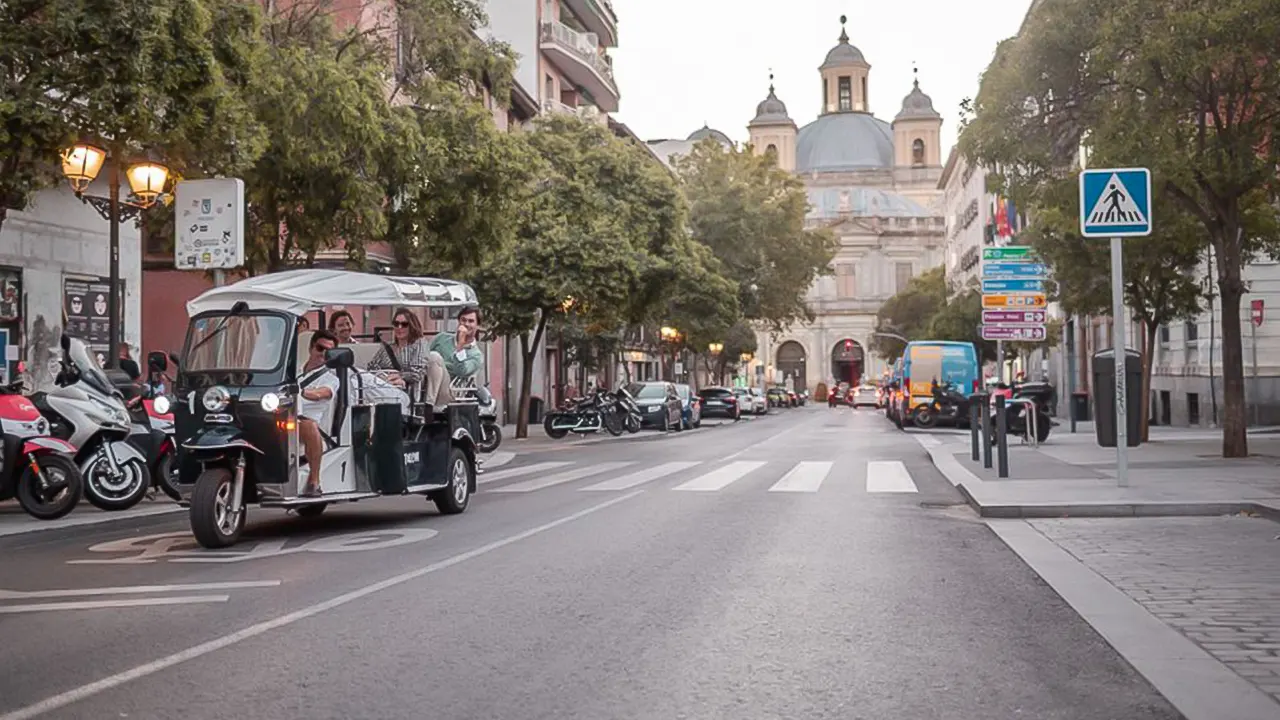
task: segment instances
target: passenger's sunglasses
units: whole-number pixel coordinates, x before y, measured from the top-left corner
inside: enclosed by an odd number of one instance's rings
[[[409,327],[410,323],[406,321],[397,321],[392,322],[393,327],[401,328],[402,327]]]

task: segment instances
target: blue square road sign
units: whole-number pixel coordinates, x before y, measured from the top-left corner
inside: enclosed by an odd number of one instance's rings
[[[1149,236],[1152,229],[1151,204],[1151,176],[1148,168],[1090,169],[1082,171],[1079,177],[1080,215],[1081,234],[1087,238],[1103,238]]]

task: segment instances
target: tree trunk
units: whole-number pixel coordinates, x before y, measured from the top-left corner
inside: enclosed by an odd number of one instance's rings
[[[546,324],[546,317],[545,312],[539,319],[531,341],[527,333],[521,333],[520,338],[521,356],[522,360],[520,392],[517,422],[516,439],[528,438],[528,430],[532,381],[534,362]]]
[[[1244,292],[1240,243],[1234,228],[1228,226],[1219,256],[1218,275],[1222,325],[1222,369],[1224,406],[1222,421],[1224,458],[1248,457],[1248,448],[1245,399],[1245,386],[1240,305]]]
[[[1149,442],[1149,428],[1151,408],[1151,381],[1154,356],[1153,349],[1159,327],[1156,323],[1144,321],[1144,349],[1142,361],[1142,386],[1143,392],[1141,402],[1141,428],[1140,435],[1142,442]]]

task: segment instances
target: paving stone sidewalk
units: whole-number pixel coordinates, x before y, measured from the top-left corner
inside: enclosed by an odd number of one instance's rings
[[[1028,521],[1034,528],[1170,626],[1277,701],[1276,717],[1280,719],[1280,538],[1280,523],[1258,517],[1238,515],[1218,517],[1047,519]]]

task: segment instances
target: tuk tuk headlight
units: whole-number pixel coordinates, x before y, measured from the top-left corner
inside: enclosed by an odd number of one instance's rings
[[[153,403],[153,407],[156,413],[162,415],[168,414],[171,408],[171,404],[169,400],[166,396],[162,395],[157,397],[156,397]]]
[[[228,407],[231,397],[229,391],[225,388],[221,386],[215,386],[208,389],[204,394],[202,400],[202,404],[207,411],[213,413],[220,412]]]
[[[264,411],[269,412],[273,412],[277,410],[281,403],[281,398],[276,393],[268,392],[261,398],[261,406]]]

